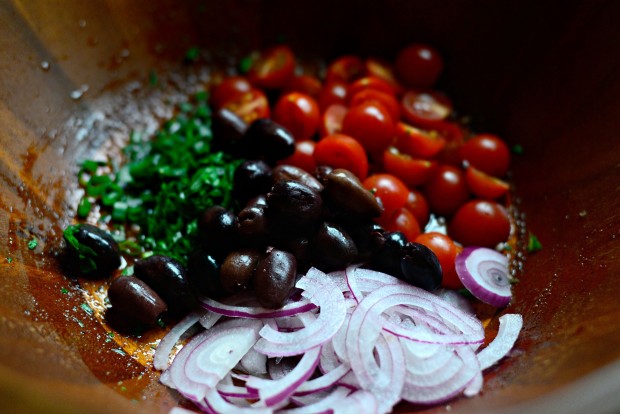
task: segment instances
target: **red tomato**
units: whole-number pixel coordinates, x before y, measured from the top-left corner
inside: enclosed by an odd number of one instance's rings
[[[373,192],[374,195],[381,200],[384,208],[384,213],[380,219],[384,220],[390,217],[398,210],[405,206],[409,194],[409,190],[405,184],[399,179],[393,175],[381,173],[372,175],[366,178],[362,183],[365,188]]]
[[[414,240],[421,234],[420,226],[412,212],[410,212],[407,208],[403,207],[394,212],[391,216],[384,221],[381,222],[382,227],[390,232],[399,231],[405,235],[410,242]]]
[[[248,78],[252,84],[258,87],[272,89],[279,89],[285,87],[293,76],[295,67],[295,58],[291,49],[287,46],[279,45],[261,52],[260,56],[253,62],[248,72]]]
[[[429,88],[433,86],[443,71],[443,60],[438,51],[430,46],[422,44],[412,44],[404,49],[398,54],[395,65],[396,72],[400,79],[409,87],[424,88]]]
[[[296,140],[302,140],[310,138],[317,132],[320,122],[320,117],[318,105],[314,99],[308,95],[297,92],[292,92],[280,97],[275,106],[273,113],[273,120],[289,130],[293,135]]]
[[[400,119],[400,107],[398,102],[394,96],[374,89],[364,89],[350,96],[352,96],[349,103],[349,107],[353,107],[367,101],[378,102],[384,106],[389,111],[390,115],[394,121]]]
[[[479,246],[493,248],[499,243],[504,242],[509,238],[511,226],[509,217],[505,208],[496,202],[478,199],[470,201],[465,204],[458,209],[449,224],[448,228],[448,232],[453,238],[461,243],[465,246]]]
[[[473,194],[481,198],[490,199],[496,199],[504,195],[508,191],[509,187],[508,183],[497,178],[489,175],[481,171],[470,165],[467,168],[465,174],[467,184]]]
[[[497,177],[502,177],[507,173],[510,162],[510,152],[508,146],[499,137],[489,134],[480,134],[465,142],[460,151],[461,159],[466,162],[485,173]]]
[[[316,163],[314,159],[315,142],[311,140],[303,140],[295,142],[295,152],[289,157],[278,162],[280,164],[292,165],[301,168],[306,171],[312,173],[316,167]]]
[[[424,131],[399,121],[396,126],[396,146],[402,151],[414,157],[431,158],[438,154],[446,146],[446,140],[435,131]]]
[[[436,161],[413,158],[406,154],[402,153],[395,147],[391,146],[386,149],[383,154],[383,165],[385,170],[389,173],[399,178],[410,187],[421,185],[429,181],[433,175],[438,165]]]
[[[465,179],[465,175],[461,169],[448,165],[440,165],[434,174],[424,187],[423,191],[430,206],[432,211],[440,215],[451,215],[469,199],[469,191]]]
[[[364,71],[364,66],[362,60],[356,56],[345,55],[331,62],[327,70],[326,77],[326,82],[329,83],[333,81],[339,81],[347,83],[351,82],[363,75]]]
[[[288,84],[285,89],[286,92],[300,92],[310,96],[316,100],[318,100],[322,89],[322,85],[321,81],[317,78],[313,76],[309,75],[297,75],[299,76],[294,76]]]
[[[443,163],[455,166],[462,166],[462,161],[460,153],[460,149],[464,143],[464,133],[462,128],[458,124],[448,121],[444,121],[434,127],[433,129],[439,132],[446,140],[446,144],[437,158]]]
[[[323,138],[316,144],[314,152],[314,159],[317,165],[328,165],[334,168],[341,168],[349,170],[362,181],[368,174],[368,160],[364,149],[358,141],[349,136],[341,134],[334,134]]]
[[[364,102],[349,109],[343,120],[342,129],[343,133],[351,136],[358,140],[367,151],[372,154],[380,154],[391,142],[394,136],[394,123],[387,109],[381,104],[374,102]]]
[[[422,229],[428,222],[430,217],[430,213],[428,204],[425,198],[419,190],[411,189],[409,193],[406,205],[405,206],[415,217],[417,221]]]
[[[431,91],[425,91],[409,90],[403,96],[401,100],[401,110],[404,118],[415,125],[431,129],[438,126],[449,116],[452,111],[452,104],[447,97],[437,92]]]
[[[238,98],[252,89],[252,86],[246,78],[239,76],[235,76],[231,77],[228,77],[224,79],[218,84],[212,87],[210,95],[210,103],[217,109],[221,108],[227,101],[230,101]]]
[[[334,81],[326,83],[319,96],[319,100],[318,101],[320,109],[323,111],[328,107],[333,104],[340,104],[346,106],[347,102],[347,84],[341,81]]]
[[[433,251],[439,260],[443,272],[442,287],[453,289],[459,289],[464,288],[456,273],[455,266],[455,260],[458,250],[453,240],[449,237],[443,234],[436,232],[429,232],[418,236],[415,240],[415,242],[426,246]]]
[[[268,101],[264,93],[259,89],[253,88],[249,91],[224,103],[222,107],[230,110],[235,113],[248,124],[259,118],[268,118],[270,115],[270,110]]]
[[[320,136],[324,136],[331,135],[341,132],[342,128],[342,123],[346,114],[349,110],[344,105],[336,104],[332,104],[323,112],[322,121],[320,125]]]
[[[393,66],[389,63],[381,59],[375,58],[369,58],[364,62],[365,68],[365,76],[369,76],[378,78],[382,79],[387,82],[393,87],[394,91],[398,94],[402,92],[402,87],[397,80],[395,75]]]
[[[363,77],[350,84],[348,88],[348,96],[351,97],[357,93],[363,90],[369,89],[373,89],[390,95],[395,95],[394,88],[386,81],[382,79],[375,77]]]

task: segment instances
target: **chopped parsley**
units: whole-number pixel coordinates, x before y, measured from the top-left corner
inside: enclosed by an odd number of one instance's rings
[[[190,63],[192,63],[197,60],[200,54],[200,49],[197,47],[191,47],[186,51],[185,58],[185,62]]]
[[[38,245],[38,242],[36,238],[32,238],[28,243],[28,247],[30,250],[34,250]]]
[[[69,292],[69,290],[63,287],[62,289],[61,287],[61,293],[64,294],[68,294]]]
[[[80,231],[81,225],[69,225],[64,231],[64,238],[70,247],[77,253],[80,271],[83,273],[88,273],[96,269],[97,267],[95,260],[97,253],[91,248],[79,242],[75,236],[76,233]]]
[[[11,257],[6,257],[6,260],[8,264],[11,264],[13,260],[13,258]]]
[[[82,303],[80,306],[84,312],[88,314],[90,316],[94,315],[92,314],[94,313],[92,308],[86,303]]]
[[[538,238],[534,235],[535,234],[530,233],[528,243],[527,249],[529,253],[536,252],[542,250],[542,245]]]

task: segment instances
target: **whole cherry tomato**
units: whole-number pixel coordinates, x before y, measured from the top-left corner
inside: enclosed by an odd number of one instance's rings
[[[289,157],[278,162],[278,164],[292,165],[301,168],[310,173],[314,171],[317,165],[314,159],[315,141],[310,140],[295,141],[295,152]]]
[[[469,191],[466,183],[464,174],[461,169],[448,165],[440,165],[431,178],[424,187],[423,191],[430,206],[432,211],[440,215],[451,215],[469,199]]]
[[[417,158],[413,158],[407,154],[400,152],[396,147],[390,146],[383,152],[383,168],[389,173],[397,177],[410,187],[416,186],[424,184],[430,180],[434,173],[438,165],[436,161]]]
[[[391,232],[398,231],[402,232],[410,242],[414,240],[421,234],[420,226],[412,212],[403,207],[394,212],[388,217],[380,223],[385,229]]]
[[[321,137],[331,135],[341,132],[342,128],[342,124],[345,116],[349,109],[343,105],[339,104],[331,104],[323,113],[319,131]]]
[[[362,183],[364,187],[372,192],[375,196],[381,200],[384,208],[384,213],[380,219],[386,220],[384,219],[391,217],[394,212],[404,207],[407,201],[409,193],[409,190],[405,184],[398,178],[390,174],[381,173],[372,175],[366,178]]]
[[[428,222],[430,217],[430,213],[428,204],[425,198],[421,192],[417,190],[414,189],[410,190],[405,208],[412,212],[421,228],[423,228]]]
[[[393,95],[374,89],[363,89],[351,96],[349,106],[353,107],[367,101],[378,102],[384,106],[389,112],[392,120],[396,120],[400,119],[400,107],[398,102]]]
[[[291,92],[298,92],[303,93],[310,96],[316,100],[318,100],[322,89],[322,85],[321,81],[317,78],[313,76],[304,74],[293,77],[285,88],[284,91],[288,93]]]
[[[274,108],[273,115],[273,119],[291,132],[296,140],[301,140],[308,139],[316,133],[319,127],[320,121],[320,117],[318,105],[314,99],[310,96],[299,92],[291,92],[280,97]]]
[[[333,81],[338,81],[346,83],[352,82],[364,74],[364,66],[362,60],[356,56],[346,55],[338,58],[329,64],[326,74],[326,82],[329,83]]]
[[[508,146],[497,136],[490,134],[480,134],[465,142],[460,150],[460,154],[463,161],[467,161],[471,165],[485,173],[497,177],[502,177],[507,173],[510,162],[510,152]]]
[[[341,81],[333,81],[331,82],[327,82],[321,91],[318,102],[321,110],[324,111],[328,107],[333,104],[340,104],[346,106],[347,104],[347,84]]]
[[[446,140],[435,131],[425,131],[402,122],[396,124],[396,141],[395,146],[400,150],[414,157],[427,158],[431,158],[438,154],[446,146]]]
[[[486,174],[471,165],[467,167],[465,174],[467,184],[472,193],[478,197],[488,199],[496,199],[506,194],[509,188],[508,183],[490,175]]]
[[[408,121],[415,125],[425,128],[432,129],[438,126],[441,126],[443,121],[452,113],[452,104],[449,99],[442,94],[432,91],[427,91],[409,90],[403,96],[401,100],[401,109],[403,117]]]
[[[443,60],[439,52],[432,47],[424,44],[413,44],[403,49],[398,55],[395,64],[396,72],[399,78],[409,87],[424,88],[429,88],[433,86],[443,71]]]
[[[509,216],[505,208],[501,205],[492,201],[478,199],[467,202],[458,209],[449,223],[448,228],[448,234],[465,246],[479,246],[493,248],[499,243],[504,242],[509,238],[511,226]]]
[[[449,236],[436,232],[430,232],[419,235],[415,240],[415,242],[425,245],[435,253],[440,263],[443,272],[442,287],[453,289],[460,289],[463,287],[462,283],[458,277],[455,268],[455,260],[458,250],[454,242]]]
[[[324,137],[315,145],[314,154],[314,160],[317,165],[327,165],[336,168],[343,168],[349,170],[362,181],[368,174],[368,160],[364,149],[357,140],[349,136],[341,134],[335,134]]]
[[[248,124],[257,119],[262,118],[268,118],[270,115],[270,110],[268,101],[264,93],[260,89],[252,88],[251,90],[224,103],[222,107],[230,110],[236,114]]]
[[[371,154],[381,154],[384,149],[390,144],[394,136],[394,123],[387,109],[382,105],[376,102],[364,102],[354,107],[351,107],[343,119],[342,129],[343,133],[351,136],[358,140],[367,151]]]
[[[245,77],[239,76],[231,76],[223,79],[220,83],[213,86],[210,95],[210,103],[217,109],[221,108],[227,101],[235,100],[236,99],[248,92],[252,89],[252,85]]]
[[[295,57],[291,49],[287,46],[283,45],[279,45],[266,50],[253,62],[247,74],[248,78],[253,85],[258,87],[270,89],[277,89],[284,88],[294,75],[295,63]]]

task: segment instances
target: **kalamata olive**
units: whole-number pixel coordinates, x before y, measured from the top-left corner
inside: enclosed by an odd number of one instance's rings
[[[265,158],[268,162],[272,163],[290,156],[295,152],[295,141],[293,136],[287,129],[268,118],[259,118],[251,123],[246,132],[243,138],[243,144],[250,148],[252,152]]]
[[[283,305],[295,283],[297,268],[296,258],[293,254],[273,248],[269,248],[266,254],[260,261],[256,270],[254,284],[258,300],[264,307],[277,308]]]
[[[238,224],[237,233],[242,238],[245,245],[260,246],[266,244],[271,233],[271,227],[266,212],[267,206],[256,205],[258,206],[247,207],[240,211],[238,215]]]
[[[154,255],[147,258],[136,261],[134,265],[134,276],[143,281],[157,293],[162,298],[163,298],[169,307],[171,312],[178,314],[189,310],[196,306],[197,304],[186,270],[181,263],[169,257],[161,255]]]
[[[246,203],[245,207],[263,206],[267,206],[266,198],[266,194],[260,194],[252,198]]]
[[[213,298],[223,297],[226,293],[222,285],[220,278],[220,272],[221,262],[215,256],[208,254],[203,248],[198,248],[188,256],[188,277],[193,287],[202,295]]]
[[[104,316],[108,325],[118,332],[124,335],[140,335],[145,329],[149,327],[148,325],[141,322],[131,315],[129,315],[122,311],[114,307],[110,307],[106,309]]]
[[[348,213],[364,218],[380,217],[383,209],[379,201],[366,189],[362,185],[358,178],[353,174],[347,170],[341,169],[335,169],[326,176],[324,184],[325,188],[323,193],[326,199],[333,203]]]
[[[352,238],[339,226],[333,223],[323,222],[314,236],[311,242],[313,251],[314,263],[316,267],[324,271],[343,269],[358,258],[358,250]]]
[[[281,181],[274,184],[271,190],[267,195],[268,213],[271,219],[277,222],[281,230],[294,235],[307,233],[315,230],[321,218],[323,205],[321,196],[317,191],[300,182],[292,181]]]
[[[338,222],[352,238],[357,246],[360,259],[368,259],[383,248],[385,241],[385,230],[379,225],[370,221],[366,221],[352,220],[353,216],[348,216],[347,219],[341,218],[341,221]]]
[[[213,206],[206,209],[199,218],[198,223],[198,227],[201,240],[206,249],[218,253],[227,252],[231,250],[235,247],[238,238],[236,233],[237,225],[237,218],[234,213],[220,206]]]
[[[274,168],[272,172],[272,177],[273,183],[281,181],[288,181],[290,180],[300,182],[319,192],[323,191],[323,186],[313,175],[298,167],[290,165],[279,165]]]
[[[298,273],[305,273],[310,268],[312,257],[312,252],[309,238],[304,237],[288,238],[285,237],[278,241],[277,247],[294,255],[297,261],[297,265]]]
[[[235,170],[234,177],[234,191],[236,196],[240,199],[245,201],[260,194],[267,193],[272,184],[272,169],[267,163],[261,160],[249,160],[244,162]]]
[[[401,261],[402,279],[410,284],[429,291],[433,291],[439,288],[442,282],[442,270],[437,256],[426,246],[419,243],[409,242],[405,247],[404,251],[405,253]]]
[[[313,175],[322,185],[325,185],[327,176],[333,171],[333,167],[326,165],[320,165],[315,168]]]
[[[230,253],[223,261],[220,272],[220,279],[223,287],[229,294],[252,289],[255,270],[258,263],[261,257],[261,253],[255,249],[242,249]]]
[[[212,114],[212,122],[211,126],[214,140],[214,144],[217,149],[231,153],[240,155],[244,153],[243,148],[240,144],[248,126],[238,115],[226,108],[222,108]]]
[[[89,224],[79,224],[70,226],[64,231],[64,238],[67,246],[65,264],[69,272],[88,277],[105,277],[110,276],[112,272],[120,267],[121,263],[119,248],[116,242],[109,233],[94,226]]]
[[[405,248],[408,242],[406,237],[403,233],[396,231],[398,232],[384,233],[385,240],[383,247],[371,257],[371,266],[376,270],[387,273],[396,277],[401,278],[402,276],[401,261],[405,254]]]
[[[108,297],[112,307],[123,313],[132,317],[140,322],[151,326],[155,325],[163,313],[167,311],[167,305],[161,297],[143,281],[137,278],[129,276],[121,276],[113,281],[108,290]]]

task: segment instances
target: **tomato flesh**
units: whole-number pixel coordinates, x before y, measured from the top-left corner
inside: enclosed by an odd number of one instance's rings
[[[326,75],[326,82],[339,81],[347,83],[352,82],[364,74],[364,66],[362,60],[356,56],[345,55],[333,61],[328,67]]]
[[[402,151],[414,157],[427,158],[432,158],[442,151],[446,144],[446,140],[435,131],[425,131],[414,127],[403,122],[399,122],[396,126],[396,146]]]
[[[252,88],[251,90],[230,100],[225,102],[222,107],[230,110],[236,114],[248,124],[259,118],[268,118],[270,115],[270,107],[266,96],[260,89]]]
[[[353,95],[352,96],[349,103],[349,107],[353,107],[365,102],[376,102],[384,106],[388,111],[393,120],[397,120],[400,119],[400,107],[398,102],[393,95],[373,89],[363,89]]]
[[[349,170],[361,180],[367,176],[369,167],[367,157],[364,149],[358,141],[351,137],[343,134],[334,134],[322,138],[316,145],[314,151],[314,160],[317,165],[327,165],[336,168],[343,168]]]
[[[381,224],[385,229],[391,232],[400,231],[406,236],[409,241],[415,240],[421,233],[420,226],[412,212],[403,207],[393,212],[391,216],[382,221]]]
[[[430,217],[430,212],[429,208],[428,203],[423,195],[419,190],[412,189],[409,193],[406,205],[405,206],[415,217],[417,221],[422,229],[428,222]]]
[[[320,121],[320,117],[318,105],[314,99],[310,96],[299,92],[292,92],[282,96],[276,104],[273,113],[273,119],[286,128],[292,133],[296,140],[301,140],[308,139],[316,133],[319,127]]]
[[[497,177],[503,177],[507,173],[510,162],[510,150],[503,140],[496,136],[491,134],[480,134],[467,141],[460,150],[460,155],[462,160],[467,162],[471,165],[485,173]]]
[[[467,184],[472,193],[481,198],[490,199],[496,199],[506,194],[509,188],[508,183],[497,178],[489,175],[481,171],[470,165],[467,168],[465,174]]]
[[[342,125],[344,118],[348,111],[347,107],[343,105],[337,104],[332,104],[325,110],[322,116],[322,121],[320,127],[320,136],[324,136],[331,135],[338,133],[342,131]]]
[[[427,91],[409,90],[403,96],[401,100],[401,108],[403,116],[406,120],[417,126],[424,127],[431,129],[440,125],[452,112],[452,103],[443,95],[433,91]]]
[[[436,161],[415,158],[399,151],[396,147],[390,146],[383,152],[383,168],[389,173],[397,177],[411,187],[422,185],[429,181],[432,177],[438,165]]]
[[[237,76],[229,77],[223,79],[220,83],[213,86],[211,90],[210,99],[210,103],[217,109],[221,108],[226,102],[237,99],[241,96],[247,93],[252,89],[252,85],[245,77]]]
[[[295,67],[295,58],[293,52],[288,46],[280,45],[267,50],[261,53],[259,57],[253,62],[248,73],[248,78],[254,86],[269,89],[280,89],[285,87],[293,76]]]

